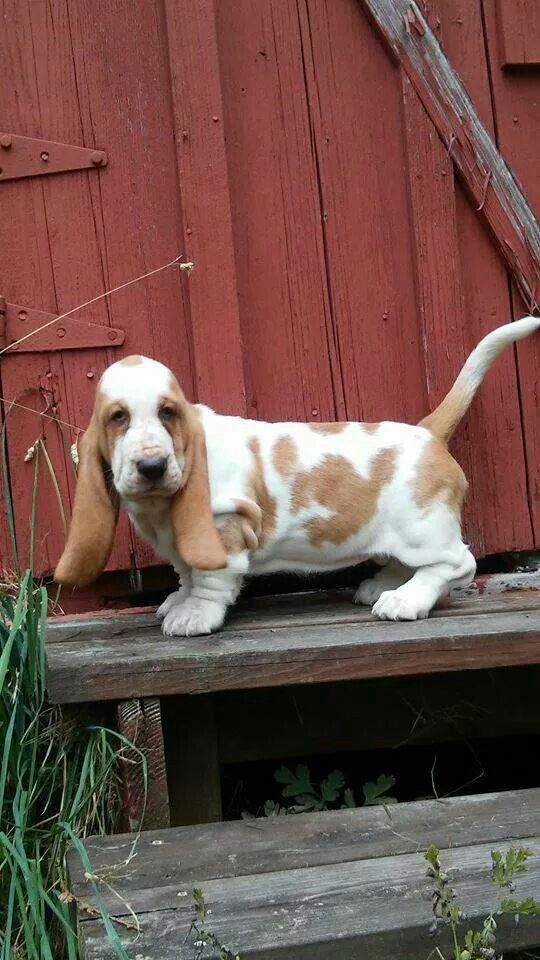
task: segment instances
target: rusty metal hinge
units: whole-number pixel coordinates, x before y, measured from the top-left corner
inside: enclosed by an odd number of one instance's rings
[[[91,168],[101,168],[107,165],[108,158],[104,151],[35,138],[26,137],[11,133],[0,133],[0,182],[9,180]]]
[[[125,339],[125,332],[121,329],[67,317],[38,332],[11,349],[8,353],[33,353],[101,347],[114,347],[122,345]],[[55,318],[55,314],[7,301],[0,295],[0,348],[3,349],[23,337]]]

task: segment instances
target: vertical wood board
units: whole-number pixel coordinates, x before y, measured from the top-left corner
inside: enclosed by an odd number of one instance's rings
[[[218,0],[217,15],[234,238],[248,391],[248,412],[256,418],[276,420],[328,420],[345,416],[339,363],[334,340],[325,267],[317,165],[306,90],[302,45],[295,3],[254,4],[251,0]]]

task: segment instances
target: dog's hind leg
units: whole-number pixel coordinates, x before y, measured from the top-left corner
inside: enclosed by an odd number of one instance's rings
[[[373,607],[373,613],[381,619],[392,620],[413,620],[426,618],[438,600],[455,587],[468,585],[474,577],[476,566],[475,558],[464,544],[458,558],[420,567],[408,581],[397,588],[383,592]]]
[[[360,584],[353,598],[353,603],[372,606],[380,597],[383,592],[396,589],[410,579],[413,573],[412,569],[405,566],[396,560],[390,559],[373,577],[365,580]]]

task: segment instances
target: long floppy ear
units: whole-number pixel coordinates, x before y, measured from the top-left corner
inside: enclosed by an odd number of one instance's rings
[[[103,571],[111,554],[118,513],[118,498],[114,489],[109,494],[104,469],[104,464],[99,441],[99,428],[95,413],[80,443],[78,473],[74,504],[69,532],[65,548],[54,574],[54,578],[58,583],[71,586],[81,586],[93,582]]]
[[[205,440],[202,428],[196,421],[196,417],[188,407],[185,414],[185,425],[187,429],[184,472],[185,480],[181,488],[175,496],[171,505],[171,521],[177,550],[184,562],[190,567],[201,570],[213,570],[222,569],[227,566],[227,555],[215,525],[211,508]]]

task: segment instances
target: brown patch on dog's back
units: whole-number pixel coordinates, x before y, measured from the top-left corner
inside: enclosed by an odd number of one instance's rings
[[[365,432],[369,434],[375,434],[379,429],[381,424],[378,422],[373,423],[369,423],[363,422],[361,425]]]
[[[142,364],[143,358],[139,355],[131,355],[126,357],[119,361],[119,365],[126,366],[134,366]]]
[[[261,533],[258,545],[263,546],[273,534],[276,524],[276,500],[269,493],[264,474],[264,466],[260,449],[260,443],[257,437],[253,437],[247,442],[254,459],[254,466],[251,477],[251,485],[253,498],[262,510],[262,518]]]
[[[427,509],[435,502],[445,503],[459,518],[468,485],[462,469],[449,452],[442,442],[434,438],[427,443],[417,464],[414,495],[416,504],[423,509]]]
[[[298,462],[298,451],[297,446],[293,439],[289,435],[285,435],[277,440],[272,451],[272,463],[278,473],[282,476],[286,477],[291,476],[294,472]]]
[[[308,424],[309,428],[316,432],[327,435],[340,433],[348,426],[348,422],[330,422],[326,423],[312,422]]]
[[[301,472],[295,479],[292,495],[292,508],[294,513],[314,502],[328,508],[333,513],[328,517],[317,517],[307,521],[307,531],[310,542],[317,546],[327,541],[338,545],[344,542],[372,519],[375,513],[379,496],[383,487],[393,476],[398,452],[396,448],[387,448],[380,451],[372,460],[369,479],[360,475],[345,456],[327,455],[320,464],[309,472]]]
[[[312,494],[312,473],[307,471],[301,471],[296,475],[291,493],[291,509],[293,513],[297,513],[300,509],[308,507],[313,499]],[[340,457],[336,459],[344,460]]]

